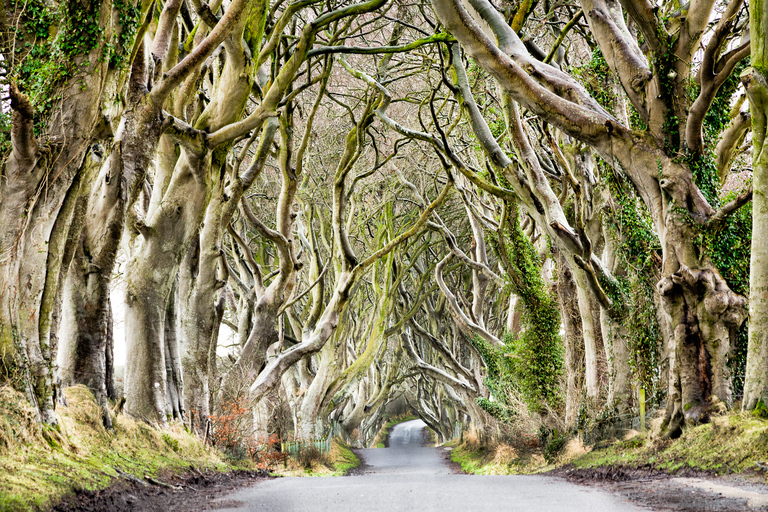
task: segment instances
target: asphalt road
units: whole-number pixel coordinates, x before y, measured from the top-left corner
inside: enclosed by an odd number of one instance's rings
[[[322,511],[345,512],[413,511],[462,512],[498,511],[511,512],[624,512],[648,510],[635,507],[618,496],[601,490],[571,484],[560,478],[543,476],[485,476],[454,474],[445,464],[439,448],[422,447],[422,431],[425,425],[420,419],[398,424],[390,434],[390,448],[360,450],[366,467],[362,475],[339,477],[309,478],[291,477],[265,481],[222,497],[218,502],[222,505],[236,508],[216,508],[223,511],[234,512],[274,511],[279,512]]]

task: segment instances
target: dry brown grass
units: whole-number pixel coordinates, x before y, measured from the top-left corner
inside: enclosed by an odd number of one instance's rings
[[[518,451],[510,445],[501,443],[497,446],[492,460],[492,464],[499,465],[506,465],[514,463],[519,457]]]
[[[558,458],[558,463],[567,463],[589,452],[589,450],[579,438],[574,438],[567,442],[562,452]]]
[[[1,386],[0,391],[0,447],[3,452],[9,452],[22,446],[37,443],[44,443],[41,429],[36,420],[35,411],[20,393],[7,386]]]

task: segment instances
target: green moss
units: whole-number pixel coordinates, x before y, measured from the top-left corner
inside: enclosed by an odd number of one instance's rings
[[[768,419],[768,407],[762,399],[759,399],[752,412],[752,415],[758,418],[764,419]]]

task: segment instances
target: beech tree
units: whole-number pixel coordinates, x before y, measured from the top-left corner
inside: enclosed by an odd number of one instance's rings
[[[504,435],[524,416],[548,428],[575,427],[581,411],[615,417],[634,411],[642,389],[667,403],[664,431],[669,437],[734,402],[733,368],[750,293],[749,351],[743,408],[761,408],[766,392],[762,242],[764,101],[762,3],[753,2],[750,29],[744,0],[699,0],[680,10],[677,2],[606,0],[495,5],[485,0],[432,0],[431,4],[380,0],[331,2],[238,0],[210,3],[174,1],[8,5],[4,9],[0,117],[12,129],[0,139],[0,378],[24,389],[45,423],[54,423],[56,385],[86,384],[111,422],[113,343],[126,343],[125,412],[159,426],[183,420],[205,437],[217,412],[230,401],[244,401],[253,411],[252,428],[264,434],[272,427],[272,402],[286,404],[297,437],[319,437],[333,420],[365,442],[376,436],[387,402],[402,396],[444,441],[469,424],[485,437]],[[733,191],[734,171],[748,166],[751,143],[755,182],[750,277],[745,255],[733,238],[749,219],[752,187]],[[125,340],[112,340],[114,273],[122,260],[125,295]],[[234,332],[235,346],[223,347],[224,324]]]
[[[678,435],[683,421],[702,421],[715,401],[732,404],[730,373],[725,363],[736,332],[746,316],[746,300],[731,291],[703,247],[696,243],[695,229],[713,227],[751,198],[750,192],[717,209],[699,186],[711,160],[705,149],[702,128],[706,114],[723,83],[749,51],[749,40],[730,46],[729,41],[740,36],[739,13],[744,2],[730,1],[705,47],[701,68],[695,71],[692,60],[711,18],[715,1],[692,3],[685,18],[662,18],[660,9],[647,2],[581,2],[591,33],[645,128],[637,130],[623,124],[595,101],[571,75],[535,59],[492,4],[479,0],[463,4],[457,0],[434,0],[434,12],[477,63],[494,77],[507,96],[544,120],[593,148],[603,160],[630,179],[652,216],[654,227],[661,241],[663,270],[657,289],[673,332],[674,362],[670,370],[666,427],[668,435]],[[590,242],[581,234],[571,232],[577,255],[581,258]],[[645,40],[645,53],[625,22],[625,11]],[[694,79],[700,88],[693,101],[687,85]]]
[[[765,151],[766,120],[768,95],[768,85],[765,74],[766,48],[768,20],[768,6],[763,2],[749,2],[750,37],[754,41],[751,46],[751,67],[741,75],[749,96],[752,133],[754,181],[753,217],[750,268],[750,283],[749,306],[750,321],[749,340],[744,397],[742,404],[744,410],[760,409],[763,414],[768,400],[768,330],[768,301],[766,248],[764,243],[766,226],[766,182],[768,167]]]

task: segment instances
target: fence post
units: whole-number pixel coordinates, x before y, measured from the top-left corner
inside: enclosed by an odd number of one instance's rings
[[[645,432],[646,409],[645,398],[645,389],[641,387],[639,390],[639,399],[640,421],[640,431]]]

